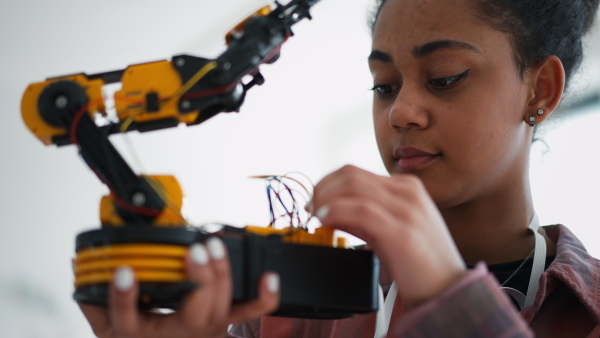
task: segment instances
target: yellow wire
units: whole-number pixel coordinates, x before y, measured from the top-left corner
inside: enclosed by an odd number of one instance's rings
[[[167,102],[178,99],[180,97],[198,82],[209,72],[217,67],[218,63],[215,61],[211,61],[205,65],[188,80],[177,92],[167,99]],[[121,133],[125,132],[128,128],[135,120],[139,116],[146,112],[142,110],[126,119],[123,123],[120,128]],[[114,99],[125,100],[121,97]]]
[[[204,77],[209,72],[217,67],[219,63],[212,61],[205,65],[197,72],[173,95],[166,100],[169,101],[174,100],[180,97]],[[167,204],[164,211],[171,214],[173,216],[175,216],[174,220],[180,221],[184,223],[187,223],[185,219],[177,209],[174,203],[167,194],[163,194],[163,198]],[[130,125],[134,122],[136,118],[147,112],[143,109],[129,117],[121,124],[119,131],[122,133],[126,132]],[[119,96],[115,96],[114,99],[117,100],[127,101],[140,104],[137,100]],[[150,184],[154,186],[155,191],[162,191],[156,188],[161,186],[158,183],[151,180],[147,180]],[[167,217],[169,218],[173,219],[172,217]]]
[[[174,100],[180,97],[186,92],[194,85],[202,79],[207,73],[216,68],[217,68],[218,64],[216,61],[211,61],[205,65],[184,84],[169,100]]]
[[[176,217],[175,221],[176,220],[186,224],[188,223],[178,210],[177,206],[170,197],[169,195],[164,192],[162,187],[159,182],[152,179],[145,179],[151,186],[159,195],[163,200],[166,204],[166,208],[163,210],[169,212]],[[173,218],[170,219],[173,220]]]
[[[134,121],[142,112],[139,112],[135,114],[126,119],[123,123],[120,128],[120,132],[122,133],[126,132],[128,128]]]

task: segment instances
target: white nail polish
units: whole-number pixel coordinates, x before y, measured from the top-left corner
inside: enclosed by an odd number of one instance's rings
[[[123,292],[129,290],[133,286],[134,280],[134,273],[131,268],[124,266],[126,267],[121,267],[116,270],[115,275],[115,285],[117,289]]]
[[[316,215],[319,219],[323,220],[322,219],[326,218],[329,212],[329,208],[326,204],[325,206],[323,206],[317,211]]]
[[[206,245],[210,254],[212,258],[217,260],[222,259],[225,255],[225,247],[223,243],[219,238],[215,237],[211,237],[206,241]]]
[[[279,290],[280,284],[280,280],[279,275],[275,274],[270,274],[267,278],[267,288],[269,292],[274,293],[278,292]]]
[[[209,259],[208,253],[205,246],[199,243],[195,243],[191,245],[190,250],[190,255],[193,262],[198,265],[205,265],[208,263]]]

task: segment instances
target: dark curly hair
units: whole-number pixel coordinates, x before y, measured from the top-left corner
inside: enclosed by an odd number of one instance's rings
[[[562,61],[565,71],[567,84],[582,61],[583,56],[582,37],[592,28],[600,0],[472,0],[474,13],[479,19],[500,31],[508,34],[515,53],[515,60],[521,72],[521,77],[529,69],[538,64],[550,55],[555,55]],[[375,8],[369,22],[372,32],[379,14],[387,0],[376,0]]]

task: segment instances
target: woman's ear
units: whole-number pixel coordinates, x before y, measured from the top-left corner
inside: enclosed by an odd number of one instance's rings
[[[546,120],[557,107],[562,97],[565,85],[565,72],[561,61],[557,56],[551,55],[546,58],[537,66],[530,70],[531,88],[530,100],[528,104],[528,108],[525,112],[524,121],[530,124],[530,118],[534,116],[536,125]]]

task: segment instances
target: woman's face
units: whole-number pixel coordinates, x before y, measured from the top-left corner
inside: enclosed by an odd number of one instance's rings
[[[467,0],[389,0],[382,9],[375,27],[369,65],[373,76],[374,86],[373,114],[378,147],[384,163],[390,173],[413,173],[421,178],[439,208],[453,207],[479,198],[492,197],[527,177],[527,164],[532,132],[526,121],[532,115],[527,106],[532,94],[527,77],[521,78],[514,59],[513,51],[507,35],[495,30],[473,16]]]

